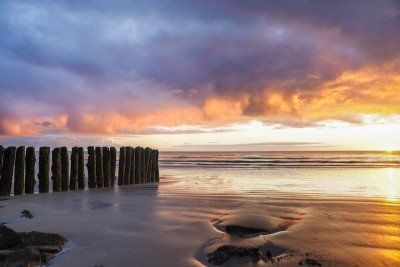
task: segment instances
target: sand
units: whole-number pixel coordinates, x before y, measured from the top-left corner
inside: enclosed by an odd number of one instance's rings
[[[62,251],[52,262],[53,266],[198,266],[209,265],[207,255],[223,245],[250,246],[259,246],[264,253],[269,250],[272,254],[275,263],[259,261],[256,265],[298,266],[299,261],[303,261],[308,258],[328,266],[348,265],[369,266],[400,266],[400,204],[398,200],[390,201],[386,199],[342,196],[331,196],[324,194],[305,194],[266,189],[244,193],[233,190],[218,190],[217,184],[204,184],[200,181],[175,182],[164,178],[160,184],[135,185],[112,189],[108,188],[74,192],[67,192],[11,197],[0,202],[0,221],[18,231],[39,231],[60,233],[70,240]],[[229,224],[268,229],[268,233],[243,237],[227,234],[224,230],[224,226]],[[246,264],[246,259],[229,259],[224,266],[235,266]],[[33,213],[32,219],[20,216],[20,212],[26,209]]]

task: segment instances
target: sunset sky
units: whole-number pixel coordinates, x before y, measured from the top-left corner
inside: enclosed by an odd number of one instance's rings
[[[33,1],[0,1],[0,143],[4,145],[87,145],[92,144],[137,145],[157,147],[165,150],[400,150],[400,1],[281,1]]]

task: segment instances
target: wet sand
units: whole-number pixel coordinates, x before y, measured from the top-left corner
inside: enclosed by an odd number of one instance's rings
[[[193,181],[179,182],[164,179],[159,185],[153,184],[111,189],[97,189],[81,192],[68,192],[12,197],[7,200],[0,201],[0,222],[18,231],[32,231],[55,232],[64,235],[69,241],[63,250],[51,263],[55,266],[154,266],[200,266],[209,265],[207,255],[223,245],[250,246],[260,247],[262,252],[271,251],[274,260],[273,264],[281,266],[297,266],[299,262],[309,258],[325,265],[392,266],[400,266],[400,203],[396,200],[391,201],[375,198],[328,196],[324,194],[311,194],[289,193],[264,189],[245,194],[235,191],[223,190]],[[269,232],[246,236],[239,236],[225,232],[225,225],[234,225],[263,228]],[[226,262],[225,266],[243,265],[247,260],[232,258]],[[19,216],[24,209],[31,210],[33,219]],[[257,265],[270,265],[271,262],[258,261]]]

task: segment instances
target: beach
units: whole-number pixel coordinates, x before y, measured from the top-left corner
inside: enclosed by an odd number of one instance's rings
[[[258,247],[264,256],[268,250],[272,255],[272,260],[252,262],[245,258],[233,257],[225,262],[223,266],[259,265],[297,266],[301,264],[313,263],[325,266],[398,266],[400,262],[400,208],[399,171],[396,167],[398,155],[350,155],[359,158],[361,163],[368,161],[384,162],[385,166],[349,166],[329,166],[334,158],[346,157],[331,154],[324,166],[301,167],[261,166],[255,162],[270,157],[278,158],[277,154],[249,153],[234,156],[235,162],[220,154],[197,155],[195,161],[193,154],[161,153],[160,173],[161,179],[160,183],[69,192],[62,192],[11,197],[0,201],[1,222],[17,231],[38,231],[59,233],[67,238],[68,242],[50,264],[56,266],[210,266],[208,254],[227,244],[242,247]],[[248,235],[239,235],[226,232],[226,225],[232,225],[265,229],[263,233]],[[211,159],[215,163],[218,156],[226,159],[223,166],[199,164],[199,159]],[[301,154],[296,156],[308,162],[319,155],[313,156]],[[229,164],[240,165],[240,161],[250,161],[252,165],[231,168]],[[33,218],[20,217],[24,209],[31,211]]]
[[[0,267],[20,266],[105,267],[136,266],[140,267],[223,266],[400,266],[400,0],[359,0],[319,1],[302,0],[226,1],[131,1],[57,1],[1,0],[0,8]]]

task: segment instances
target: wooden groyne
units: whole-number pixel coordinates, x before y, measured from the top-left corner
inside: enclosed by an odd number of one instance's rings
[[[66,147],[53,148],[52,150],[48,147],[40,147],[38,155],[38,172],[37,176],[39,193],[46,193],[50,191],[50,185],[52,185],[52,192],[75,190],[81,190],[87,188],[92,188],[113,187],[117,184],[120,186],[145,183],[158,182],[159,178],[158,157],[158,151],[147,147],[132,147],[128,146],[120,148],[118,162],[117,159],[117,151],[115,147],[99,147],[89,146],[87,149],[88,154],[87,165],[87,181],[85,179],[84,151],[83,147],[73,147],[70,153]],[[27,194],[33,194],[36,182],[35,175],[35,165],[37,161],[34,147],[4,147],[0,145],[0,196],[18,195]],[[118,166],[118,175],[116,173]]]

